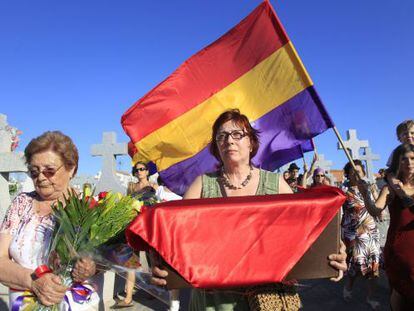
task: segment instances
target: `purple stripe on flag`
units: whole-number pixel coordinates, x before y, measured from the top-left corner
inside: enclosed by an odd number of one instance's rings
[[[334,125],[314,88],[311,86],[273,110],[252,122],[252,126],[260,131],[260,147],[258,153],[253,159],[254,165],[261,168],[272,171],[280,167],[285,164],[301,157],[303,152],[312,151],[313,149],[310,139],[318,135]],[[190,158],[176,164],[160,172],[161,177],[169,188],[176,193],[183,194],[196,177],[207,172],[214,171],[217,167],[218,161],[209,153],[209,145],[197,154]]]

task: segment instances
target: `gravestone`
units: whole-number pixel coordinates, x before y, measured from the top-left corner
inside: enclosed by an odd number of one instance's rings
[[[345,148],[349,150],[352,160],[358,159],[365,162],[365,165],[367,174],[367,178],[372,182],[375,180],[374,175],[374,171],[372,161],[380,159],[379,155],[373,154],[369,145],[368,140],[359,140],[357,137],[357,131],[354,129],[349,129],[347,132],[347,136],[348,140],[344,142]],[[342,149],[342,147],[338,142],[338,149]],[[362,153],[360,153],[360,149],[362,149]]]
[[[96,185],[95,192],[98,193],[104,191],[108,191],[119,192],[126,195],[126,187],[122,186],[122,185],[116,175],[116,156],[123,155],[127,155],[127,143],[116,143],[116,132],[103,132],[103,140],[102,144],[98,144],[92,145],[91,150],[92,156],[102,156],[103,158],[102,173],[100,178]]]
[[[369,180],[373,182],[375,180],[373,164],[372,161],[379,160],[380,158],[380,156],[376,154],[373,154],[371,149],[370,147],[366,147],[365,149],[364,147],[364,153],[361,157],[360,155],[360,160],[361,160],[365,161],[366,165],[367,176]]]
[[[359,151],[361,148],[365,148],[369,147],[369,144],[367,140],[359,140],[357,137],[357,131],[354,129],[350,129],[348,130],[347,131],[347,136],[348,140],[344,141],[345,149],[349,150],[351,158],[354,159],[360,159],[360,156]],[[340,143],[338,141],[338,149],[343,149]]]
[[[27,168],[25,164],[23,153],[12,152],[13,135],[10,131],[14,129],[7,124],[7,118],[5,114],[0,114],[0,222],[2,222],[5,214],[11,202],[9,192],[9,174],[15,172],[26,172]],[[0,309],[8,305],[8,289],[1,284],[0,285]]]
[[[334,184],[336,180],[335,179],[335,178],[330,172],[332,165],[333,167],[333,162],[329,160],[325,159],[325,158],[324,154],[318,154],[318,159],[315,164],[315,168],[320,168],[324,171],[326,176],[328,177],[331,182],[331,184]]]
[[[329,160],[325,159],[325,158],[324,154],[318,154],[318,159],[315,164],[315,167],[318,167],[322,169],[326,172],[329,172],[332,166],[333,166],[333,162]]]
[[[7,123],[7,118],[5,114],[0,114],[0,218],[2,222],[5,213],[11,203],[10,199],[9,190],[9,174],[15,172],[26,172],[27,168],[25,163],[24,156],[22,152],[11,152],[12,136],[10,129],[11,127]]]

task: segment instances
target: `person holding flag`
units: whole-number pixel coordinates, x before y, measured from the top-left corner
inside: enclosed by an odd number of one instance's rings
[[[223,36],[184,62],[177,70],[139,100],[123,114],[121,122],[126,133],[130,137],[134,163],[151,161],[155,163],[162,178],[173,193],[184,194],[184,199],[208,197],[226,197],[260,195],[292,192],[282,176],[270,172],[299,158],[305,153],[314,149],[311,139],[334,125],[295,49],[269,2],[264,0],[253,12]],[[231,296],[218,294],[221,310],[233,310],[239,303],[241,310],[248,308],[245,295]],[[342,278],[342,271],[346,270],[345,253],[330,255],[330,264],[340,271],[338,279]],[[165,271],[154,267],[154,283],[165,286]],[[290,291],[289,301],[279,301],[299,309],[299,299],[294,291]],[[195,291],[192,302],[193,309],[197,310],[197,304],[203,301],[203,293]],[[282,286],[281,291],[289,291],[290,287]],[[208,296],[206,303],[215,298]],[[260,145],[257,139],[260,131]]]
[[[291,189],[284,179],[282,175],[257,168],[252,165],[251,161],[259,147],[259,140],[258,133],[250,124],[246,116],[240,113],[236,108],[225,112],[219,116],[213,126],[212,135],[211,153],[216,157],[220,164],[217,171],[197,177],[184,195],[184,199],[210,198],[261,195],[285,193],[292,193]],[[223,291],[211,292],[200,290],[193,290],[190,305],[190,310],[198,311],[205,310],[249,310],[248,295],[245,290],[227,292]],[[289,306],[288,310],[298,310],[300,306],[300,300],[294,288],[288,285],[279,284],[277,294],[280,307]],[[345,262],[346,256],[344,247],[339,254],[333,254],[329,256],[331,266],[341,271],[345,271],[347,266]],[[167,272],[154,266],[153,270],[154,276],[152,280],[155,285],[166,285],[165,277]],[[342,278],[342,272],[339,277],[335,280]]]

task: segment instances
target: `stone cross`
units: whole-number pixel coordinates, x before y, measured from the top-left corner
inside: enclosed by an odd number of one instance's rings
[[[372,161],[375,161],[380,159],[380,156],[376,154],[373,154],[371,149],[370,147],[366,147],[365,149],[364,147],[364,153],[361,157],[360,155],[360,160],[361,160],[365,161],[366,165],[367,176],[369,180],[374,181],[373,165]]]
[[[2,222],[4,216],[11,202],[9,192],[9,174],[15,172],[26,172],[27,169],[24,158],[23,153],[11,152],[12,135],[7,129],[7,116],[3,114],[0,114],[0,222]]]
[[[367,140],[359,140],[357,137],[357,131],[354,129],[349,129],[347,132],[347,136],[348,140],[344,142],[345,148],[349,150],[350,151],[350,155],[352,159],[358,159],[361,157],[360,156],[359,152],[360,148],[365,148],[369,147],[369,144]],[[343,149],[339,142],[338,143],[338,149]]]
[[[98,144],[92,145],[91,150],[92,156],[102,156],[103,160],[102,173],[100,178],[96,185],[95,189],[95,193],[98,193],[102,191],[110,191],[119,192],[125,195],[126,191],[126,188],[122,186],[116,174],[116,156],[123,155],[127,154],[127,143],[116,143],[116,132],[103,132],[103,144]]]
[[[334,177],[330,172],[331,167],[333,166],[333,162],[329,160],[325,159],[325,158],[324,154],[318,154],[318,159],[315,164],[315,168],[319,168],[323,169],[328,178],[330,179],[332,185],[335,181],[335,179]]]
[[[0,153],[8,152],[12,150],[10,149],[11,145],[11,135],[6,129],[7,125],[8,127],[7,120],[7,116],[3,114],[0,114]]]
[[[318,154],[318,159],[315,164],[315,168],[319,167],[325,171],[329,172],[331,167],[333,166],[333,162],[329,160],[325,159],[325,158],[324,154]]]

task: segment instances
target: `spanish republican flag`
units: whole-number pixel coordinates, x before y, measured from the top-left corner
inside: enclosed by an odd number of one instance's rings
[[[138,101],[122,116],[122,126],[131,140],[134,151],[133,161],[151,161],[155,163],[162,178],[174,192],[183,193],[196,176],[215,169],[217,162],[209,152],[209,146],[211,139],[212,124],[221,113],[229,109],[237,108],[248,117],[254,127],[260,131],[260,149],[253,160],[254,164],[265,169],[273,170],[302,156],[302,153],[313,149],[310,139],[334,125],[314,88],[313,83],[296,52],[284,29],[269,2],[264,0],[259,6],[237,25],[216,41],[185,61],[177,70]]]

